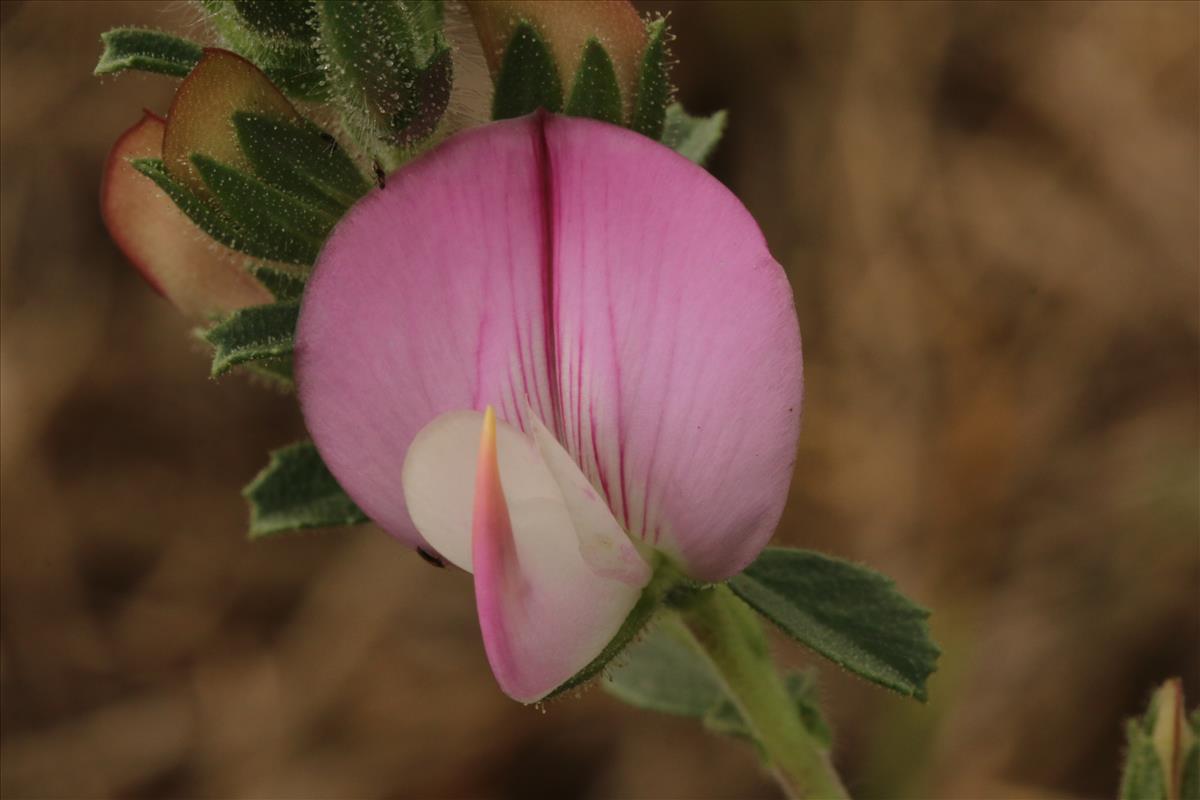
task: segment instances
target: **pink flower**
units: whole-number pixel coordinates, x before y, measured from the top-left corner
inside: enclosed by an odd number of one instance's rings
[[[504,692],[525,703],[544,697],[593,660],[617,632],[662,558],[698,581],[720,581],[744,569],[765,546],[780,518],[791,475],[799,426],[802,379],[800,339],[790,287],[749,213],[722,184],[666,147],[624,129],[588,120],[539,114],[467,131],[404,168],[350,211],[328,240],[307,288],[297,333],[296,372],[303,413],[319,450],[342,486],[368,515],[398,539],[433,550],[474,575],[478,610],[488,659]]]

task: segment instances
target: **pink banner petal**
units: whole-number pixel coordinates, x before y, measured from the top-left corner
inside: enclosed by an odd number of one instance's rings
[[[630,131],[588,120],[539,115],[469,130],[398,172],[348,214],[325,247],[307,291],[297,336],[297,377],[306,420],[327,464],[359,505],[388,531],[413,544],[422,544],[397,485],[407,449],[419,430],[445,411],[495,406],[500,418],[530,432],[526,403],[544,421],[628,533],[673,556],[694,578],[718,581],[743,569],[769,540],[785,502],[798,436],[802,379],[799,334],[789,285],[752,218],[733,195],[706,172],[664,147]]]

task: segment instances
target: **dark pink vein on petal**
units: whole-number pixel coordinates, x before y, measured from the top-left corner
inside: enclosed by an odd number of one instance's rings
[[[541,184],[541,213],[544,236],[544,246],[542,272],[545,350],[553,418],[548,426],[561,442],[564,438],[564,426],[561,393],[558,383],[556,320],[554,310],[556,300],[554,274],[554,191],[551,162],[546,132],[547,113],[540,110],[535,113],[536,133],[536,162]]]

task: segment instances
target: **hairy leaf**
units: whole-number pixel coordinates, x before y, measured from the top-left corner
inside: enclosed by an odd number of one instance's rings
[[[444,18],[444,5],[443,0],[401,0],[401,6],[408,14],[415,33],[415,37],[420,47],[426,48],[420,55],[421,60],[428,61],[439,41],[443,30]]]
[[[890,579],[867,568],[813,552],[769,547],[751,566],[728,582],[731,589],[744,601],[792,637],[855,674],[900,693],[925,700],[927,677],[935,670],[939,651],[930,638],[927,621],[929,613],[900,594]]]
[[[273,388],[287,392],[293,391],[295,387],[294,376],[294,365],[291,355],[247,363],[243,365],[247,372],[261,379]]]
[[[335,138],[307,120],[295,122],[281,120],[272,116],[245,112],[235,112],[233,120],[241,148],[259,176],[279,188],[299,195],[323,210],[338,217],[356,200],[370,189],[370,185]]]
[[[271,248],[270,259],[299,264],[313,264],[321,245],[336,221],[333,217],[232,167],[200,154],[194,154],[191,161],[225,212],[256,239]]]
[[[1118,797],[1122,800],[1168,800],[1166,776],[1156,751],[1152,737],[1136,720],[1131,720],[1126,725],[1127,748]]]
[[[719,111],[709,117],[697,117],[687,114],[679,103],[674,103],[666,108],[665,120],[660,141],[695,163],[703,165],[720,140],[726,124],[727,116],[726,111]]]
[[[293,301],[261,306],[254,306],[236,311],[203,333],[204,339],[215,347],[211,374],[215,377],[223,374],[233,367],[247,362],[277,359],[292,354],[294,346],[294,333],[299,313],[299,303]]]
[[[1184,756],[1181,770],[1180,787],[1180,800],[1200,800],[1200,709],[1196,709],[1191,715],[1188,722],[1191,733],[1191,744]]]
[[[140,28],[116,28],[100,35],[104,49],[94,71],[95,76],[110,74],[132,69],[180,77],[186,76],[199,61],[203,53],[202,47],[194,42],[159,31]]]
[[[271,82],[289,96],[310,101],[322,101],[328,99],[330,91],[318,52],[313,43],[316,33],[313,0],[200,0],[200,6],[226,46],[253,62],[267,75]]]
[[[1126,728],[1127,745],[1119,795],[1120,800],[1186,800],[1200,797],[1200,741],[1197,737],[1200,720],[1200,708],[1188,716],[1185,711],[1182,679],[1172,678],[1167,680],[1153,692],[1144,716],[1128,722]]]
[[[269,244],[260,242],[240,227],[227,215],[213,204],[200,197],[183,184],[173,179],[167,172],[161,159],[133,159],[132,166],[155,182],[185,215],[203,231],[220,244],[255,257],[273,259],[275,251]]]
[[[329,79],[352,117],[368,123],[377,138],[398,146],[406,146],[423,138],[433,131],[449,100],[452,71],[450,53],[439,31],[428,37],[423,26],[430,24],[431,16],[417,15],[398,2],[363,2],[359,0],[322,0],[318,5],[320,25],[320,46],[330,67]]]
[[[242,492],[251,506],[250,539],[256,539],[291,530],[359,524],[368,521],[366,516],[343,491],[322,460],[312,442],[300,442],[272,452],[269,463]]]
[[[310,41],[316,32],[315,6],[311,0],[233,0],[234,7],[247,26],[259,34],[268,37],[277,37],[306,42]]]
[[[605,689],[630,705],[671,714],[701,718],[707,728],[717,733],[751,739],[752,735],[736,706],[726,693],[720,679],[683,625],[670,616],[659,619],[617,659],[604,681]],[[787,689],[802,723],[817,740],[828,746],[832,736],[817,704],[815,679],[810,673],[792,673],[786,677]]]
[[[675,619],[666,617],[655,622],[640,640],[630,646],[618,659],[604,681],[605,689],[631,705],[652,710],[684,716],[702,717],[726,698],[718,678],[692,640],[689,632]]]
[[[786,689],[803,726],[815,740],[826,748],[830,748],[832,741],[832,732],[818,704],[816,680],[813,671],[788,673],[785,678]],[[753,734],[733,702],[723,695],[721,700],[704,715],[704,725],[714,732],[749,740],[754,740]]]
[[[301,298],[306,284],[303,278],[291,273],[262,264],[254,264],[249,267],[250,272],[272,295],[278,301],[297,301]]]

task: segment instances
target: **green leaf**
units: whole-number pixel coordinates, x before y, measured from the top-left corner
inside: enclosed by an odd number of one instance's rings
[[[709,117],[695,117],[687,114],[678,102],[666,107],[665,121],[660,141],[695,163],[703,165],[720,140],[726,124],[727,116],[726,111],[720,111]]]
[[[616,665],[604,679],[604,689],[630,705],[660,712],[703,719],[705,726],[714,732],[749,739],[753,738],[737,707],[728,697],[719,678],[684,626],[674,617],[665,617],[658,620],[616,660]],[[810,673],[791,673],[786,678],[787,689],[803,724],[818,741],[828,746],[832,736],[817,704],[815,679]]]
[[[570,97],[564,110],[568,115],[591,118],[620,125],[622,116],[620,89],[611,58],[597,39],[591,37],[585,45]]]
[[[452,66],[451,54],[438,31],[430,38],[418,24],[428,24],[429,16],[421,16],[419,22],[408,9],[396,2],[364,2],[360,0],[322,0],[318,6],[320,25],[320,47],[329,66],[329,78],[350,118],[366,121],[374,128],[374,137],[397,146],[407,146],[429,135],[436,126],[449,101]]]
[[[203,51],[201,46],[188,40],[155,30],[136,28],[116,28],[100,35],[104,49],[94,71],[97,76],[133,69],[179,77],[185,77],[201,58]]]
[[[233,0],[234,7],[246,25],[260,35],[267,37],[275,37],[305,42],[309,42],[316,35],[316,12],[312,0]]]
[[[242,54],[257,64],[274,84],[287,95],[303,100],[318,102],[329,100],[330,91],[321,62],[319,52],[309,43],[285,42],[274,43],[268,48],[257,50],[246,48]]]
[[[1193,743],[1184,757],[1181,773],[1180,790],[1180,800],[1200,800],[1200,731],[1197,731],[1197,726],[1193,724]]]
[[[614,667],[604,680],[605,689],[630,705],[651,710],[685,716],[702,717],[726,698],[719,680],[695,645],[686,629],[673,617],[665,617],[655,622],[651,628],[619,657]]]
[[[393,143],[403,146],[415,144],[433,133],[448,105],[452,86],[453,70],[452,51],[444,43],[440,43],[424,66],[419,69],[414,79],[408,101],[392,116],[392,127],[396,132],[392,138]]]
[[[260,264],[249,265],[249,272],[268,289],[277,301],[298,301],[302,296],[306,283],[303,278],[292,273],[269,266]]]
[[[328,99],[330,91],[318,53],[312,41],[315,36],[315,27],[311,28],[307,36],[288,37],[269,33],[265,35],[250,24],[239,7],[240,0],[200,0],[200,6],[204,11],[209,22],[219,35],[223,45],[240,54],[258,66],[279,89],[289,96],[310,101],[322,101]],[[312,11],[312,0],[259,0],[264,5],[296,7],[290,14],[303,16],[304,12],[298,7],[307,7]],[[278,17],[275,24],[299,26],[297,21],[286,23]],[[255,22],[269,27],[270,23],[260,17]],[[277,13],[285,13],[282,7]]]
[[[1200,740],[1196,736],[1200,723],[1200,708],[1188,716],[1185,711],[1182,679],[1172,678],[1162,683],[1152,694],[1145,714],[1139,719],[1130,720],[1126,726],[1127,746],[1119,796],[1121,800],[1196,800],[1200,795]]]
[[[260,361],[250,362],[243,365],[246,370],[253,375],[264,380],[268,384],[276,389],[291,392],[295,387],[293,368],[293,360],[290,355],[277,358],[265,359]]]
[[[299,312],[299,303],[294,301],[239,309],[203,333],[203,338],[215,348],[211,373],[213,377],[220,376],[235,366],[249,362],[269,360],[291,355],[294,347],[294,334]]]
[[[416,35],[416,40],[428,49],[420,55],[423,60],[429,60],[442,34],[444,22],[444,4],[442,0],[401,0],[401,6],[408,14]]]
[[[272,116],[239,111],[234,113],[233,122],[241,148],[259,176],[279,188],[299,195],[336,218],[370,189],[370,185],[358,170],[353,161],[334,137],[307,120],[297,123],[284,121]]]
[[[922,700],[926,699],[926,679],[935,670],[939,651],[930,638],[927,622],[929,612],[903,597],[890,579],[865,567],[809,551],[769,548],[746,570],[729,581],[730,588],[749,605],[794,638],[857,675],[898,692]]]
[[[803,672],[791,672],[784,678],[788,692],[806,729],[820,743],[828,748],[832,746],[833,733],[820,708],[815,669]]]
[[[639,73],[636,99],[631,126],[634,130],[658,141],[662,136],[671,89],[668,68],[668,54],[666,46],[666,18],[660,18],[647,24],[648,43],[644,53]]]
[[[271,250],[268,259],[306,265],[314,263],[321,245],[336,221],[336,217],[327,214],[234,168],[200,153],[191,155],[191,161],[227,215],[234,220],[256,240],[265,244]]]
[[[171,177],[166,171],[161,159],[133,159],[130,165],[155,182],[185,215],[204,232],[220,244],[258,258],[275,259],[275,249],[255,239],[238,225],[216,206],[201,198],[184,185]]]
[[[1131,720],[1126,725],[1127,745],[1126,758],[1118,796],[1122,800],[1168,800],[1167,787],[1165,775],[1151,736],[1137,720]]]
[[[832,743],[832,732],[819,707],[816,682],[814,672],[790,672],[785,678],[786,689],[802,724],[818,743],[828,749]],[[734,703],[723,694],[721,698],[704,716],[705,727],[714,732],[753,741],[754,737]]]
[[[556,66],[548,48],[532,25],[523,20],[516,27],[502,58],[493,100],[493,119],[498,120],[522,116],[541,108],[554,112],[561,111],[563,106],[563,88]]]
[[[242,492],[251,505],[250,538],[256,539],[291,530],[361,524],[369,519],[343,491],[322,460],[312,442],[300,442],[272,452],[269,463]]]

